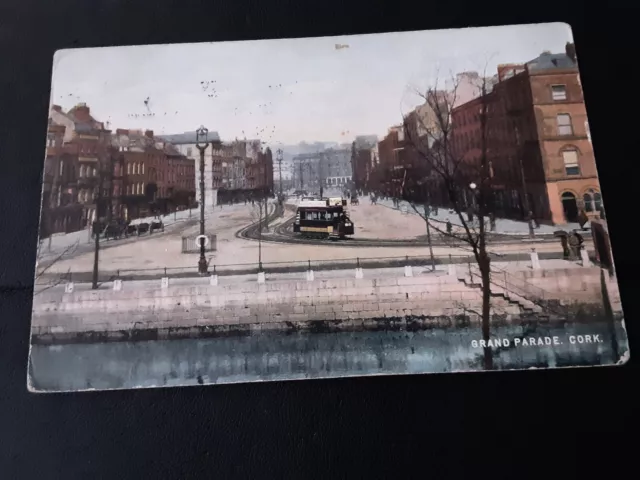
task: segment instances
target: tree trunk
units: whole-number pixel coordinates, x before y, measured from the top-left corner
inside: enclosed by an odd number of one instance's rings
[[[99,245],[100,235],[99,228],[97,228],[95,232],[94,264],[93,263],[92,285],[92,289],[98,289],[98,282],[99,260],[99,251],[100,243]],[[97,214],[98,210],[98,206],[96,204],[96,219],[99,218]]]
[[[436,267],[435,260],[433,250],[431,234],[429,220],[429,207],[426,202],[423,206],[424,210],[426,227],[427,235],[427,239],[430,255],[432,269],[435,273]]]
[[[485,342],[486,346],[490,339],[491,303],[490,267],[490,260],[485,252],[480,252],[478,264],[480,270],[482,286],[482,338]],[[493,360],[491,347],[485,346],[483,349],[484,357],[484,370],[493,370]]]

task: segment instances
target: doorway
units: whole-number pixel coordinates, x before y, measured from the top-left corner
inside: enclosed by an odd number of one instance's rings
[[[574,194],[570,192],[566,192],[562,194],[562,202],[565,219],[566,223],[572,223],[577,222],[578,212],[577,202],[576,198]]]

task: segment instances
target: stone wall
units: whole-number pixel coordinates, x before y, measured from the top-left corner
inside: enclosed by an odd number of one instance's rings
[[[45,291],[34,298],[32,329],[33,336],[58,336],[67,338],[74,334],[151,330],[226,328],[230,326],[241,326],[244,330],[255,324],[262,328],[276,328],[320,321],[328,322],[396,319],[401,318],[452,318],[459,314],[476,318],[481,309],[481,293],[479,288],[468,286],[455,275],[430,275],[389,278],[352,278],[306,281],[272,281],[265,283],[251,282],[229,285],[170,285],[161,289],[161,281],[155,288],[134,288],[134,282],[124,282],[121,291],[107,290],[65,292],[57,291]],[[521,315],[523,305],[516,300],[497,296],[492,299],[493,314],[507,317]],[[547,272],[540,281],[534,274],[531,278],[541,283],[552,282],[557,293],[575,284],[554,278],[553,273]],[[587,298],[594,297],[575,291],[575,295]],[[591,282],[583,281],[582,286],[591,288]],[[589,269],[578,269],[584,273]]]
[[[578,302],[591,303],[597,303],[602,302],[602,289],[600,271],[600,267],[588,267],[584,268],[575,268],[544,270],[525,270],[512,273],[510,279],[516,278],[515,283],[521,285],[529,290],[526,297],[536,300],[561,300],[568,303]]]

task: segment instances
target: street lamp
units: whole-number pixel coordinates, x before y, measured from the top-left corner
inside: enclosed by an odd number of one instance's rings
[[[196,132],[196,146],[200,153],[200,228],[200,234],[199,238],[200,242],[200,256],[198,264],[198,271],[200,275],[207,275],[208,265],[205,256],[205,183],[204,179],[205,155],[205,151],[208,146],[208,130],[202,125]]]

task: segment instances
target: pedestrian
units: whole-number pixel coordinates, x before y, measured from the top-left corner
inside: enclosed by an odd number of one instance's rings
[[[451,235],[452,233],[452,225],[449,219],[447,217],[446,222],[446,230],[448,235]]]
[[[578,234],[575,228],[569,236],[568,241],[570,252],[570,259],[573,260],[579,258],[582,237]]]
[[[585,211],[581,209],[580,211],[577,219],[580,226],[580,229],[584,229],[589,220],[587,215]]]
[[[496,223],[495,214],[492,212],[489,213],[490,230],[493,232],[495,232],[496,228]]]
[[[468,222],[473,222],[473,207],[470,205],[467,210],[467,214]]]

